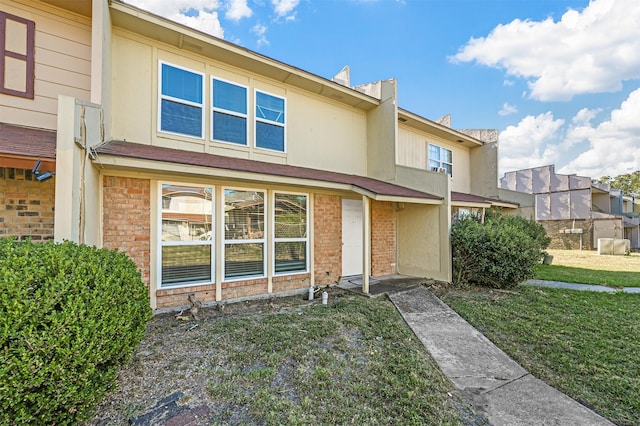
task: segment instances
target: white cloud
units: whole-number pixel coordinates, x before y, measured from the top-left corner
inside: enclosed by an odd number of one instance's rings
[[[247,5],[247,0],[230,0],[227,4],[227,12],[226,10],[225,18],[235,21],[239,21],[243,18],[248,18],[252,16],[253,12],[251,8]]]
[[[257,36],[257,42],[258,46],[260,46],[269,45],[269,41],[266,37],[267,28],[265,25],[261,24],[256,24],[251,28],[251,32]]]
[[[581,138],[589,143],[588,149],[575,155],[566,165],[558,170],[562,173],[575,173],[596,178],[606,175],[614,176],[640,170],[640,110],[640,89],[635,89],[621,105],[619,109],[612,111],[610,119],[594,127],[584,123],[570,129],[567,135],[575,139]]]
[[[472,38],[450,60],[454,62],[475,62],[491,67],[504,69],[507,75],[529,80],[530,97],[539,100],[570,100],[575,94],[610,92],[620,90],[623,81],[640,78],[640,10],[640,0],[593,0],[582,11],[568,10],[557,23],[551,17],[543,21],[515,20],[507,24],[496,26],[487,37]]]
[[[279,18],[284,18],[288,21],[295,20],[295,8],[299,5],[299,0],[272,0],[272,4],[274,8],[274,11]]]
[[[502,105],[502,109],[497,113],[501,116],[505,116],[513,114],[517,112],[517,107],[506,102]]]
[[[572,120],[573,125],[589,125],[594,118],[601,112],[601,109],[593,109],[583,108],[576,114]]]
[[[140,8],[195,29],[220,38],[224,38],[224,31],[220,23],[218,15],[219,2],[216,0],[126,0],[126,2]]]
[[[563,119],[554,119],[552,112],[548,112],[534,117],[530,115],[524,118],[515,126],[509,126],[499,134],[499,165],[500,173],[550,164],[554,164],[557,158],[557,147],[554,143],[560,140],[560,131],[565,122]]]
[[[602,111],[598,109],[580,109],[568,124],[562,119],[555,119],[551,112],[535,116],[527,116],[516,125],[507,127],[499,136],[499,163],[500,173],[552,164],[556,165],[557,173],[574,174],[596,178],[606,175],[614,176],[640,170],[640,93],[640,88],[632,92],[619,108],[612,111],[608,120],[593,125],[594,120]]]

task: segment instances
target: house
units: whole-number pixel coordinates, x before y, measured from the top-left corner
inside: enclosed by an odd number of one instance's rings
[[[553,165],[508,172],[501,178],[501,187],[506,190],[533,195],[533,203],[522,203],[530,206],[531,217],[543,225],[552,241],[549,247],[565,249],[595,249],[599,238],[630,239],[632,249],[640,247],[638,235],[640,230],[638,215],[640,204],[630,197],[625,196],[618,190],[612,189],[605,185],[594,183],[590,177],[557,174]]]
[[[496,206],[514,210],[519,204],[501,199],[497,183],[497,131],[454,131],[447,118],[435,122],[398,107],[397,80],[391,79],[351,88],[347,67],[333,79],[326,79],[220,39],[198,32],[116,0],[0,0],[0,189],[0,234],[24,238],[66,240],[124,251],[135,261],[149,290],[151,307],[162,309],[185,305],[191,292],[205,302],[218,302],[271,294],[303,291],[310,287],[335,283],[346,277],[362,276],[363,292],[369,291],[370,278],[400,274],[451,281],[449,234],[452,214],[475,214]]]

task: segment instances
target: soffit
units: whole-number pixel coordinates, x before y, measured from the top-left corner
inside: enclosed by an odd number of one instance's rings
[[[450,128],[403,109],[398,109],[398,118],[399,122],[406,126],[418,129],[442,138],[459,144],[466,147],[471,148],[484,145],[484,143],[463,133]]]
[[[303,90],[320,95],[362,110],[370,110],[379,104],[378,100],[349,88],[315,75],[218,38],[186,27],[174,22],[118,1],[113,1],[110,7],[112,24],[127,30],[208,58],[219,60],[241,69],[246,69],[252,72]]]
[[[91,17],[92,15],[92,1],[88,0],[41,0],[44,2],[56,7],[76,13],[84,16]]]

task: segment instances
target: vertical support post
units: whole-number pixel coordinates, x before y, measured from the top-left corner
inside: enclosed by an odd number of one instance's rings
[[[371,270],[371,222],[370,199],[366,196],[362,195],[362,209],[363,215],[362,219],[363,233],[363,263],[362,286],[362,292],[365,294],[369,294],[369,289]]]

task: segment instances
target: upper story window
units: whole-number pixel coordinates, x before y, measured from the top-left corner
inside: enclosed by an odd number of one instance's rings
[[[429,144],[428,149],[428,164],[429,170],[434,171],[443,171],[447,173],[452,177],[452,151],[438,146],[437,145]]]
[[[211,136],[213,140],[220,141],[242,145],[247,145],[247,88],[238,85],[213,78],[212,81],[212,111]]]
[[[180,67],[160,62],[160,81],[159,130],[203,139],[204,108],[203,103],[203,74]]]
[[[35,46],[35,22],[0,11],[0,93],[20,97],[34,99],[35,62],[34,58]]]
[[[258,91],[256,91],[255,98],[255,146],[257,147],[281,152],[285,152],[285,99],[283,98]]]

